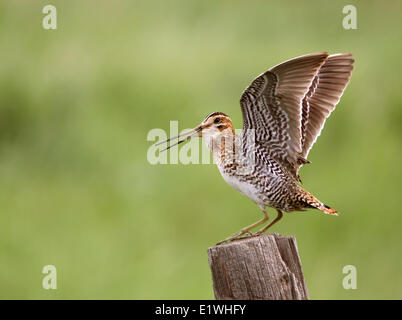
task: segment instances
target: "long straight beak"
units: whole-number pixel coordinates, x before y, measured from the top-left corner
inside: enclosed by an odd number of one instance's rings
[[[170,142],[170,141],[175,139],[179,139],[176,143],[168,145],[168,146],[161,150],[159,151],[161,152],[165,151],[171,148],[172,147],[182,143],[196,136],[198,136],[202,129],[201,125],[199,126],[197,126],[197,127],[185,132],[178,135],[159,142],[154,145],[156,146],[161,145],[161,144]],[[180,140],[179,138],[184,137],[186,136],[186,138]]]

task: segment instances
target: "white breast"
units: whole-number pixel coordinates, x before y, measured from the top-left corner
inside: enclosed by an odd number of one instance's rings
[[[262,204],[262,201],[258,195],[259,193],[255,186],[247,182],[241,181],[235,176],[229,175],[224,172],[223,172],[220,167],[219,170],[221,174],[224,179],[230,186],[236,190],[249,198],[258,204]]]

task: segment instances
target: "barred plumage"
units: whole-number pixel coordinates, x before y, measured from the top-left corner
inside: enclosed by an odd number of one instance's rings
[[[186,134],[192,134],[178,143],[195,136],[203,137],[212,151],[216,163],[223,177],[228,184],[254,201],[264,211],[264,218],[221,242],[238,239],[255,227],[267,221],[266,206],[274,208],[278,211],[278,217],[254,235],[261,234],[282,218],[282,212],[300,211],[309,208],[316,208],[326,213],[336,215],[336,211],[323,203],[297,184],[301,181],[298,172],[302,165],[308,163],[307,156],[323,127],[326,119],[334,109],[350,79],[354,61],[351,54],[340,54],[330,55],[323,52],[298,57],[282,63],[270,69],[254,79],[241,96],[240,103],[243,116],[243,131],[236,136],[229,116],[220,112],[215,112],[207,116],[201,124]]]

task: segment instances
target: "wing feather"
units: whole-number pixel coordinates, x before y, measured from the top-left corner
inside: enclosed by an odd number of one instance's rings
[[[253,80],[243,93],[240,101],[243,117],[243,133],[245,137],[249,131],[254,134],[254,143],[258,144],[264,148],[269,155],[283,166],[295,179],[299,180],[296,170],[302,150],[302,101],[312,84],[318,71],[328,57],[327,53],[323,52],[299,57],[284,62],[270,69]],[[248,149],[245,144],[244,149]]]
[[[325,62],[319,70],[303,100],[302,105],[302,141],[301,139],[302,150],[301,154],[302,158],[307,159],[308,154],[320,133],[328,117],[334,109],[349,82],[353,68],[354,59],[351,54],[335,54],[328,57]]]

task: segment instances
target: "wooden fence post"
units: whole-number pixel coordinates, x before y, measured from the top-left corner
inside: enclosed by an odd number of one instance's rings
[[[216,300],[229,299],[245,299],[284,300],[303,300],[308,299],[308,293],[305,283],[295,237],[287,237],[274,233],[272,234],[266,234],[256,237],[248,238],[209,248],[208,253],[209,263],[212,274],[214,292]]]

